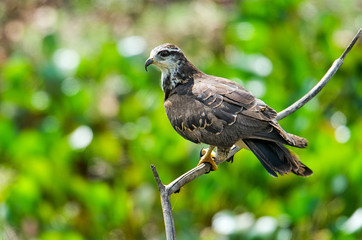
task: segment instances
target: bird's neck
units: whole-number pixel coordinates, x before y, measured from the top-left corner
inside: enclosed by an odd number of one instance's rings
[[[174,89],[180,84],[185,84],[191,81],[193,81],[193,75],[201,71],[196,68],[196,67],[186,60],[185,62],[182,62],[176,65],[175,68],[166,69],[162,70],[162,88],[165,94],[165,99],[167,99],[170,95],[173,89]]]

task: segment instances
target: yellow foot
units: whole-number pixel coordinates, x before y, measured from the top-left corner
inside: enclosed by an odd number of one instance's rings
[[[212,171],[216,171],[218,168],[216,164],[215,163],[213,158],[215,158],[215,154],[212,150],[215,148],[211,146],[210,147],[209,149],[202,149],[200,153],[201,157],[199,162],[198,165],[198,166],[202,164],[203,163],[210,163],[211,165],[211,169]]]

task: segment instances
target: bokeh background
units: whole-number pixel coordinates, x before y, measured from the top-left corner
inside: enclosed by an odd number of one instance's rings
[[[180,46],[192,62],[206,73],[236,80],[279,112],[306,93],[324,74],[335,59],[339,57],[362,24],[362,3],[358,0],[275,0],[247,0],[243,1],[223,0],[172,1],[162,0],[97,0],[87,1],[5,0],[0,3],[0,238],[5,240],[32,239],[51,240],[56,239],[164,239],[164,227],[158,191],[149,166],[155,164],[164,183],[168,183],[197,164],[201,147],[183,139],[171,128],[163,108],[163,95],[160,85],[160,72],[153,66],[145,73],[144,63],[151,49],[164,42],[171,42]],[[218,171],[202,176],[183,188],[180,193],[171,197],[178,239],[352,239],[362,239],[362,79],[362,48],[361,39],[347,57],[341,68],[322,92],[304,107],[280,122],[287,131],[307,138],[310,142],[308,149],[294,149],[304,163],[314,170],[314,176],[303,178],[292,175],[275,178],[269,176],[252,152],[242,151],[237,154],[233,164],[223,163]]]

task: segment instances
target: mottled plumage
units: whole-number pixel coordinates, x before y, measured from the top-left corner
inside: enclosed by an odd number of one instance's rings
[[[218,151],[228,153],[233,145],[239,145],[252,151],[257,157],[268,172],[274,176],[281,175],[291,172],[301,176],[311,175],[312,171],[302,163],[283,145],[288,145],[301,148],[307,147],[307,140],[284,131],[276,120],[277,112],[255,97],[241,86],[234,82],[224,78],[208,75],[202,72],[186,59],[182,51],[177,46],[170,44],[163,44],[152,50],[150,57],[146,62],[146,70],[148,65],[154,64],[162,70],[162,88],[165,94],[164,104],[167,115],[172,125],[177,132],[186,139],[196,143],[203,143],[218,147]]]

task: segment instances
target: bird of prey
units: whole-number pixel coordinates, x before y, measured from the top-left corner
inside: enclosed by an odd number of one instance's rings
[[[206,162],[211,164],[211,170],[217,169],[214,159],[219,162],[232,160],[235,148],[239,150],[244,148],[252,151],[260,161],[269,174],[275,177],[292,172],[300,176],[310,176],[313,172],[299,160],[297,156],[284,146],[285,145],[301,148],[307,147],[307,139],[286,132],[276,120],[277,112],[260,100],[255,97],[248,91],[238,84],[228,79],[205,74],[189,62],[180,48],[172,44],[167,43],[156,47],[151,51],[150,56],[145,63],[145,69],[153,63],[162,71],[161,82],[164,93],[164,105],[167,116],[173,127],[182,137],[195,143],[202,143],[210,145],[208,150],[201,151],[201,158],[199,164]],[[212,150],[217,147],[216,155]]]

